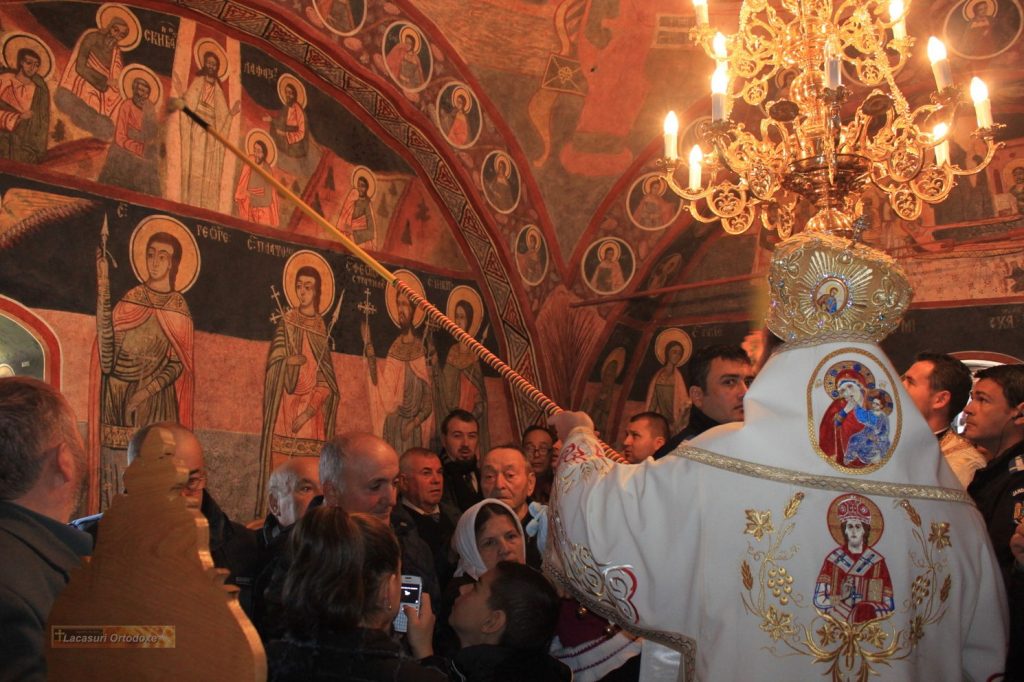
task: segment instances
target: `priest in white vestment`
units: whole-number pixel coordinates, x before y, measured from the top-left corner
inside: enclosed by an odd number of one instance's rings
[[[551,501],[551,526],[544,568],[592,609],[637,633],[681,651],[681,679],[712,681],[757,680],[986,680],[1002,671],[1006,655],[1007,613],[1002,581],[982,519],[941,455],[934,437],[902,386],[899,374],[876,344],[896,327],[911,298],[906,277],[888,256],[840,237],[804,232],[777,246],[771,268],[768,328],[782,340],[745,396],[745,422],[714,428],[660,460],[627,467],[603,458],[588,416],[565,412],[551,418],[564,440]],[[829,408],[841,395],[840,379],[853,373],[862,379],[866,390],[841,423],[849,435],[887,430],[874,456],[851,463],[830,455],[819,439],[836,424]],[[818,295],[837,288],[834,308],[816,306]]]

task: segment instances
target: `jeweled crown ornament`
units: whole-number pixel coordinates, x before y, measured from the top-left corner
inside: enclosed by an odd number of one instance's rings
[[[804,231],[776,245],[769,271],[770,300],[767,318],[767,327],[785,342],[813,344],[835,341],[879,342],[897,327],[911,300],[912,290],[904,271],[891,257],[876,249],[843,237],[823,232]]]

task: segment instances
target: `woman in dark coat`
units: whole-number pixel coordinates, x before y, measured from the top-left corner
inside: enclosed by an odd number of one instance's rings
[[[431,641],[434,619],[426,592],[419,613],[407,605],[408,641],[414,657],[410,659],[390,636],[392,624],[400,608],[401,580],[400,549],[391,528],[377,518],[361,514],[349,515],[337,508],[319,507],[311,510],[298,522],[293,537],[293,561],[287,575],[282,596],[289,630],[284,639],[270,642],[267,648],[270,681],[275,682],[343,680],[354,682],[444,682],[448,675],[419,661],[433,655]]]

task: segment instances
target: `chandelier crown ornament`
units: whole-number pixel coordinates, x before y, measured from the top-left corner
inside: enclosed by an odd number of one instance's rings
[[[897,327],[910,303],[912,290],[906,275],[894,259],[878,250],[853,240],[824,232],[804,231],[776,245],[769,269],[770,302],[767,317],[767,327],[789,345],[809,345],[837,341],[879,342]]]
[[[784,239],[798,227],[852,237],[854,219],[862,213],[861,195],[873,184],[903,221],[917,220],[925,204],[939,203],[949,195],[959,177],[983,171],[1003,144],[994,140],[1000,125],[993,123],[987,89],[980,80],[971,87],[978,127],[972,134],[986,146],[979,163],[966,168],[950,162],[948,142],[958,111],[967,101],[954,81],[944,45],[933,36],[927,43],[936,89],[928,102],[912,106],[896,84],[896,74],[909,61],[915,40],[905,30],[910,0],[748,0],[742,0],[737,33],[726,36],[709,23],[707,0],[694,0],[696,23],[689,36],[716,64],[711,83],[712,121],[696,132],[704,154],[679,158],[679,124],[673,113],[665,128],[665,158],[659,162],[669,187],[687,203],[692,217],[702,222],[720,221],[727,233],[744,233],[757,220]],[[816,208],[806,226],[797,226],[797,203],[803,198]],[[688,182],[677,182],[677,172],[689,165]],[[857,78],[855,83],[844,84],[844,67]]]

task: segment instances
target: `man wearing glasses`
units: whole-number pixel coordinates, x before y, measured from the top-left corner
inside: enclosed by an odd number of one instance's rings
[[[554,438],[546,428],[534,425],[527,428],[522,435],[523,450],[527,457],[531,468],[536,476],[536,485],[532,496],[533,500],[542,504],[547,504],[553,482],[552,455]]]
[[[245,581],[237,578],[251,575],[257,552],[256,534],[239,523],[230,520],[206,489],[207,475],[202,445],[192,432],[179,424],[172,422],[159,422],[144,427],[135,433],[129,442],[127,450],[127,460],[129,465],[140,455],[143,442],[152,429],[161,428],[170,432],[175,442],[175,457],[180,465],[188,469],[188,478],[179,490],[188,507],[199,510],[208,521],[210,552],[215,565],[230,570],[227,583],[242,585]],[[102,517],[102,513],[73,520],[70,524],[96,537]]]

